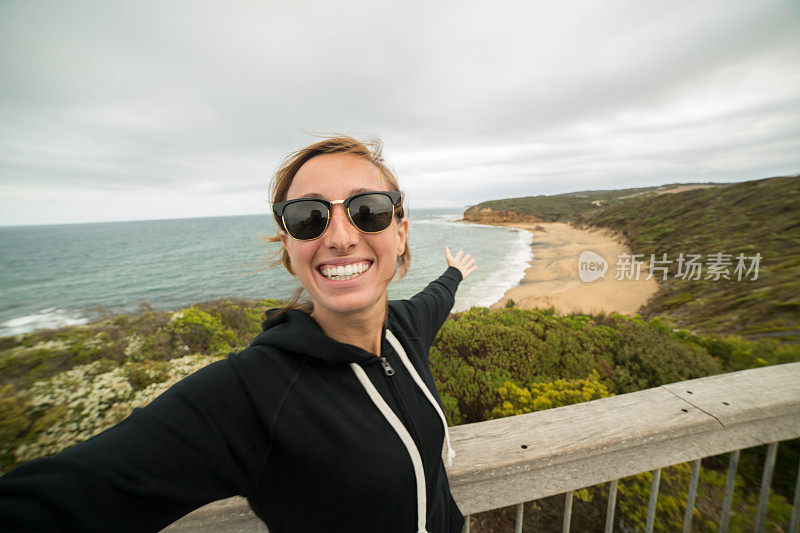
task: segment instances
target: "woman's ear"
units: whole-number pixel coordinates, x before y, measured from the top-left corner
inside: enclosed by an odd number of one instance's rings
[[[398,245],[396,255],[399,257],[405,252],[409,227],[409,222],[407,218],[403,218],[402,220],[398,222]]]

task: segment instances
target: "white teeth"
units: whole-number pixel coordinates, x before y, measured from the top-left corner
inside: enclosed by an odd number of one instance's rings
[[[363,260],[362,262],[354,263],[343,266],[326,266],[321,269],[320,270],[324,277],[334,280],[345,280],[355,278],[370,268],[371,263]]]

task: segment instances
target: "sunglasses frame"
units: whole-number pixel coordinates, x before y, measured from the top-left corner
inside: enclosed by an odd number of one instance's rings
[[[349,211],[349,205],[355,199],[364,196],[378,194],[389,197],[392,204],[393,210],[392,217],[394,217],[396,212],[396,208],[400,206],[402,202],[402,193],[398,191],[366,191],[354,195],[342,200],[336,200],[330,201],[319,198],[301,198],[273,203],[272,208],[273,212],[280,222],[283,229],[292,239],[300,241],[313,241],[323,236],[329,225],[333,212],[333,205],[338,204],[343,204],[348,219],[353,226],[359,231],[365,234],[376,234],[386,230],[391,226],[391,222],[383,229],[373,232],[364,231],[355,224]],[[310,239],[301,239],[292,235],[287,228],[284,218],[284,212],[287,206],[291,204],[306,201],[313,201],[321,203],[327,208],[328,212],[325,226],[318,236]]]

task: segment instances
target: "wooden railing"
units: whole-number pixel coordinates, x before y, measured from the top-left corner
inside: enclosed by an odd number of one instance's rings
[[[712,376],[540,412],[452,427],[451,438],[457,457],[448,474],[454,497],[465,515],[517,505],[517,531],[521,531],[523,503],[560,494],[565,494],[564,532],[570,530],[572,491],[611,481],[605,531],[612,531],[618,479],[651,470],[653,472],[646,530],[651,532],[657,517],[655,511],[661,468],[681,463],[694,462],[683,531],[690,529],[701,458],[732,452],[719,529],[726,532],[732,499],[738,450],[768,444],[756,521],[756,532],[763,529],[778,441],[800,438],[800,362]],[[265,527],[252,516],[252,529],[242,529],[249,516],[245,500],[233,499],[198,510],[167,528],[173,530],[228,530],[229,518],[237,520],[237,531],[264,531]],[[797,532],[800,503],[800,477],[798,473],[789,532]]]

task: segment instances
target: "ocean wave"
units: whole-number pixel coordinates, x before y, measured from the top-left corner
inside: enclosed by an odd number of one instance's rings
[[[54,329],[66,326],[79,325],[88,323],[89,319],[74,311],[68,311],[52,307],[37,311],[36,313],[15,318],[0,323],[0,336],[9,336],[22,334],[31,332],[38,329]]]
[[[468,286],[467,290],[457,300],[453,310],[457,312],[466,310],[473,306],[480,306],[487,307],[500,300],[507,290],[519,284],[522,279],[534,256],[531,245],[534,236],[530,231],[518,229],[518,239],[510,249],[502,264],[505,266],[494,271],[486,278]]]
[[[472,227],[493,228],[499,228],[508,227],[512,229],[517,229],[510,226],[499,225],[495,225],[483,224],[471,222],[464,222],[462,223],[467,224]]]
[[[411,223],[415,225],[418,224],[443,225],[450,225],[455,224],[459,226],[467,226],[477,228],[501,228],[508,227],[509,230],[518,229],[511,226],[486,224],[464,221],[461,215],[455,214],[457,215],[442,215],[435,217],[420,219],[412,219]]]
[[[422,219],[411,219],[411,224],[416,225],[420,224],[429,225],[452,225],[454,224],[460,226],[468,225],[469,227],[482,228],[499,228],[508,227],[510,230],[517,229],[510,226],[485,224],[463,221],[462,215],[458,214],[448,214],[444,215],[438,215],[432,216]]]
[[[410,223],[414,225],[420,224],[429,225],[446,225],[458,223],[461,218],[460,214],[456,213],[454,214],[432,215],[425,218],[417,219],[411,218]]]

